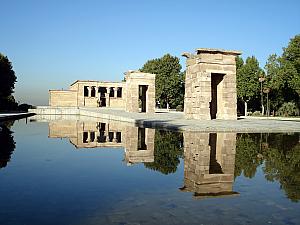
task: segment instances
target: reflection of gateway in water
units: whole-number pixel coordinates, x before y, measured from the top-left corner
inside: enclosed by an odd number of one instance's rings
[[[185,132],[184,135],[184,186],[179,190],[191,192],[194,192],[194,196],[198,198],[222,196],[228,196],[237,195],[238,193],[233,191],[232,188],[234,180],[235,157],[236,149],[236,133],[207,133]]]
[[[210,133],[189,132],[187,131],[183,133],[184,139],[184,186],[179,190],[187,192],[194,192],[194,196],[198,198],[222,196],[230,196],[239,194],[232,190],[234,179],[235,158],[236,148],[236,133]],[[107,122],[102,122],[71,120],[49,120],[49,138],[69,138],[70,142],[77,148],[90,148],[101,147],[118,148],[125,147],[125,159],[128,165],[135,163],[154,162],[155,136],[155,129],[133,127],[129,124],[111,121]]]

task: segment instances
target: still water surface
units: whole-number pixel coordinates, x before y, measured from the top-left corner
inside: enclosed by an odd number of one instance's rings
[[[69,121],[27,122],[22,120],[0,125],[0,224],[161,224],[300,224],[300,150],[299,133],[277,134],[249,134],[219,133],[215,134],[187,132],[181,133],[139,128],[117,122]]]

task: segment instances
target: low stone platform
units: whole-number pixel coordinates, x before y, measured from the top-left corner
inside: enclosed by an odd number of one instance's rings
[[[300,132],[300,119],[294,118],[292,120],[288,120],[288,118],[281,119],[267,118],[263,119],[261,118],[257,119],[249,117],[245,118],[240,118],[237,120],[203,120],[185,119],[183,112],[168,112],[160,110],[155,113],[128,113],[121,109],[99,108],[84,108],[80,107],[78,108],[62,107],[58,108],[52,107],[37,107],[39,108],[30,110],[30,112],[40,115],[53,115],[57,120],[62,119],[67,119],[68,115],[74,118],[75,114],[79,120],[83,120],[88,117],[96,119],[114,120],[131,123],[140,126],[150,128],[156,128],[172,130],[185,131],[214,132],[228,132],[251,133],[258,133],[265,132],[263,133]]]

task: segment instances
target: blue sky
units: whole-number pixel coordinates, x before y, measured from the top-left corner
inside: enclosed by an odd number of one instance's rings
[[[282,47],[286,46],[291,38],[300,32],[300,1],[284,0],[247,1],[185,0],[110,0],[104,1],[80,0],[34,0],[0,0],[1,17],[0,24],[0,52],[8,56],[12,63],[18,79],[15,90],[15,96],[17,101],[40,105],[48,105],[48,89],[66,89],[74,80],[81,79],[112,81],[118,81],[122,79],[125,71],[132,69],[138,69],[149,59],[160,57],[167,53],[180,57],[182,66],[186,63],[180,54],[185,51],[193,52],[197,48],[203,47],[242,50],[244,59],[248,56],[255,55],[263,67],[270,53],[282,54]]]

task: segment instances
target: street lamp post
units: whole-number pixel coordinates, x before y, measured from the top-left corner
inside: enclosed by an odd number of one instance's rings
[[[264,111],[263,98],[263,93],[262,82],[266,79],[264,77],[260,77],[259,80],[259,81],[261,84],[261,103],[262,113],[260,114],[264,115]]]
[[[269,102],[268,95],[270,91],[270,88],[265,88],[264,87],[263,92],[267,94],[267,108],[266,113],[268,117],[270,113],[269,105]]]

